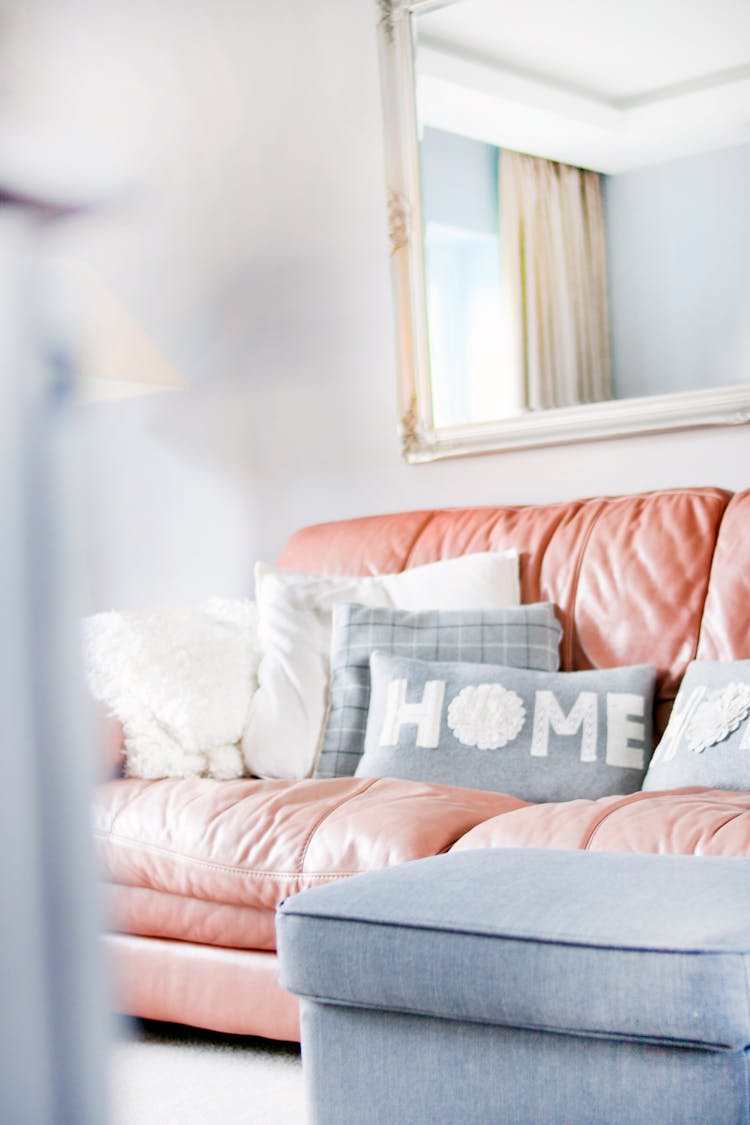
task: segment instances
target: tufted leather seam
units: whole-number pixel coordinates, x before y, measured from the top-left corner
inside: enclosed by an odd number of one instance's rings
[[[704,630],[704,619],[706,606],[711,588],[715,559],[724,520],[734,498],[734,493],[726,499],[716,530],[713,548],[704,597],[700,615],[700,622],[695,647],[693,651],[692,660],[696,659],[698,651],[700,651]]]
[[[711,825],[711,833],[709,839],[712,840],[716,839],[721,830],[739,818],[746,815],[750,810],[742,809],[726,816],[720,823]],[[587,839],[584,845],[584,850],[590,850],[590,845],[596,833],[608,817],[607,814],[598,820],[596,824],[591,830]],[[671,851],[665,854],[689,854],[700,855],[704,852],[695,850],[689,853],[675,853]],[[610,811],[614,813],[625,807],[624,804],[613,807]]]
[[[719,503],[724,502],[724,506],[715,535],[708,580],[706,584],[706,590],[698,621],[698,627],[696,631],[696,641],[693,653],[693,660],[698,649],[703,623],[703,614],[710,584],[710,574],[716,549],[720,527],[729,501],[719,496],[707,496],[703,490],[685,490],[691,498],[706,501],[714,500]],[[673,495],[683,495],[683,490],[675,489],[671,490],[662,490],[644,494],[643,498],[647,500],[658,499],[667,491]],[[654,707],[670,702],[674,703],[677,694],[670,696],[659,695],[655,693],[654,700]],[[626,496],[617,499],[624,500],[632,499]]]
[[[561,503],[550,507],[558,507],[560,511],[560,516],[538,547],[539,555],[538,573],[539,577],[539,597],[543,600],[551,600],[555,606],[558,619],[563,618],[560,622],[563,632],[562,640],[565,641],[566,636],[572,633],[571,624],[558,601],[546,595],[543,588],[542,577],[545,567],[546,558],[555,535],[559,533],[561,527],[564,523],[566,514],[570,514],[573,519],[586,507],[586,501]],[[521,561],[523,552],[518,555]]]
[[[565,516],[573,508],[576,512],[585,507],[586,501],[559,501],[559,502],[542,505],[487,505],[482,508],[465,508],[457,507],[433,509],[423,524],[416,533],[403,568],[408,569],[415,551],[428,527],[439,518],[454,513],[459,514],[467,512],[485,512],[491,519],[491,528],[488,534],[488,539],[491,544],[488,549],[494,551],[516,545],[510,540],[502,547],[496,542],[491,542],[498,525],[508,512],[523,512],[536,507],[552,510],[560,509],[560,518],[544,540],[543,551],[547,550],[549,544]]]
[[[128,883],[118,882],[107,878],[100,880],[99,885],[105,894],[109,888],[115,892],[123,890],[128,891],[147,891],[164,897],[169,900],[190,903],[197,903],[208,906],[225,907],[241,911],[256,911],[261,914],[271,911],[276,908],[230,902],[214,898],[205,898],[195,894],[186,894],[171,890],[167,890],[144,883]],[[342,874],[341,878],[348,877]]]
[[[674,795],[678,794],[682,797],[705,794],[706,788],[702,786],[691,786],[667,791],[639,792],[627,795],[615,804],[609,805],[591,827],[581,846],[584,850],[588,850],[597,832],[610,815],[615,813],[626,807],[645,801],[667,799]],[[740,807],[739,811],[730,815],[720,827],[727,823],[735,817],[750,810]]]
[[[115,826],[120,818],[130,806],[132,799],[130,801],[112,809],[107,830],[107,834],[114,834]],[[161,781],[167,779],[153,779],[152,784],[157,785]],[[125,777],[124,780],[131,780]]]
[[[431,523],[435,520],[436,513],[433,509],[426,516],[425,520],[415,533],[411,543],[402,562],[402,570],[406,570],[410,568],[412,557],[421,538]]]
[[[113,810],[109,823],[108,832],[111,835],[116,836],[115,828],[121,817],[127,814],[133,804],[141,803],[148,792],[149,795],[154,787],[167,785],[175,779],[167,777],[165,778],[141,779],[126,777],[122,780],[128,781],[147,780],[149,784],[149,790],[143,790],[135,795],[130,797],[129,800]]]
[[[598,831],[605,821],[613,814],[621,809],[645,800],[653,800],[653,794],[640,792],[641,793],[629,794],[616,803],[607,807],[596,820],[589,830],[581,845],[583,850],[589,850],[592,843]]]
[[[313,837],[321,825],[336,811],[343,807],[354,799],[359,797],[375,785],[378,779],[374,778],[366,781],[353,793],[347,794],[344,799],[325,810],[311,828],[303,843],[300,853],[297,870],[299,874],[304,873],[304,865],[307,853]]]
[[[563,669],[572,669],[573,661],[575,622],[575,612],[577,601],[579,580],[585,553],[595,526],[610,501],[606,499],[601,499],[593,502],[599,504],[599,508],[594,511],[580,547],[574,570],[571,601],[569,606],[567,626],[564,631],[564,645],[565,649]],[[586,506],[584,505],[581,510],[585,512]]]
[[[544,568],[544,562],[548,551],[555,536],[559,531],[567,514],[574,518],[585,507],[585,503],[568,502],[564,504],[549,505],[549,509],[558,508],[559,512],[556,522],[550,524],[549,531],[540,540],[536,549],[539,554],[539,568],[540,576]],[[500,513],[496,519],[496,525],[503,517]]]
[[[306,879],[338,879],[361,873],[368,869],[340,872],[324,872],[310,873],[297,870],[287,871],[268,871],[251,868],[235,867],[201,859],[175,850],[95,829],[93,835],[105,842],[112,841],[122,845],[155,854],[169,856],[177,860],[197,865],[205,870],[214,871],[233,876],[278,880],[302,877]],[[141,884],[121,884],[127,886],[137,886]],[[224,905],[234,905],[229,903]]]
[[[630,793],[615,804],[609,804],[602,811],[591,826],[588,831],[582,842],[581,847],[586,852],[590,847],[599,829],[612,813],[627,808],[627,805],[638,803],[641,800],[648,800],[652,797],[650,793]]]
[[[712,826],[711,839],[715,839],[721,831],[721,830],[741,817],[747,814],[750,810],[741,808],[737,811],[728,814],[722,822],[716,825]],[[701,853],[693,853],[697,855]]]

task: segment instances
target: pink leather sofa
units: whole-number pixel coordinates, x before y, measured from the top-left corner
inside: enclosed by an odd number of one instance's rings
[[[110,925],[106,940],[112,959],[120,1008],[124,1013],[225,1031],[293,1040],[299,1038],[297,1001],[278,984],[273,913],[278,902],[301,890],[356,873],[462,848],[523,846],[715,855],[750,855],[750,794],[696,789],[533,806],[504,795],[395,780],[354,779],[286,781],[138,780],[118,777],[102,785],[96,794],[94,826]],[[689,660],[750,658],[750,491],[734,494],[715,488],[691,488],[539,506],[421,511],[369,517],[306,528],[293,535],[279,557],[281,566],[325,574],[391,572],[464,553],[516,547],[520,551],[523,601],[554,601],[563,626],[561,669],[574,670],[647,662],[658,666],[656,726],[663,728]]]

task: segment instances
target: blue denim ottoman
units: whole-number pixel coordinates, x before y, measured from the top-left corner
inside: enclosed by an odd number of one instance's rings
[[[279,907],[277,929],[282,984],[301,997],[303,1055],[313,1122],[328,1125],[458,1125],[477,1123],[596,1125],[726,1125],[750,1122],[747,1061],[750,1041],[750,860],[507,849],[443,855],[335,883],[293,897]]]

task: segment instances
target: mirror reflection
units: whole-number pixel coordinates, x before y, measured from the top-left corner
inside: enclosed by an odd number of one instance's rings
[[[494,0],[466,0],[416,14],[413,28],[432,420],[437,429],[580,405],[738,385],[750,381],[750,158],[750,6],[744,1],[633,0],[620,6],[587,0],[531,0],[521,7]]]

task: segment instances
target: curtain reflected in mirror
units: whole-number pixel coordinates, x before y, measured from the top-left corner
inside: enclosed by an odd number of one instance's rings
[[[515,336],[516,371],[521,377],[524,393],[523,406],[531,410],[556,408],[609,400],[611,393],[604,219],[600,178],[597,173],[504,149],[500,153],[500,229],[507,267],[510,320]]]
[[[514,416],[528,410],[548,409],[609,400],[612,396],[607,299],[606,241],[601,179],[597,173],[426,128],[420,145],[424,194],[427,307],[435,424],[446,425]]]

